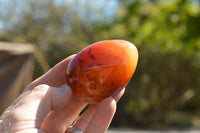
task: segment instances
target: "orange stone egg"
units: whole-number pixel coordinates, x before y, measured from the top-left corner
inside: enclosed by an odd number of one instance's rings
[[[89,103],[96,103],[107,97],[117,95],[127,84],[131,78],[135,71],[137,65],[138,59],[138,52],[136,46],[131,43],[127,41],[123,40],[107,40],[98,42],[92,44],[85,48],[81,51],[69,62],[66,74],[66,79],[67,83],[71,88],[74,96],[80,100]]]

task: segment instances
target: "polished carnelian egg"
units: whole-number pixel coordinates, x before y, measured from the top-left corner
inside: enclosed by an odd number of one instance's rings
[[[67,83],[71,88],[74,96],[80,100],[89,103],[96,103],[107,97],[117,95],[127,84],[131,78],[136,68],[138,60],[138,52],[136,46],[131,43],[127,41],[123,40],[107,40],[98,42],[92,44],[85,48],[81,51],[69,62],[66,74],[66,79]]]

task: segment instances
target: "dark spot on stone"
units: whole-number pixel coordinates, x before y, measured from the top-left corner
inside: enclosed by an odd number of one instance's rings
[[[85,61],[80,59],[79,58],[79,62],[82,63]]]
[[[95,65],[102,66],[102,64],[101,64],[97,64]]]
[[[94,60],[95,60],[95,57],[92,55],[89,56]]]

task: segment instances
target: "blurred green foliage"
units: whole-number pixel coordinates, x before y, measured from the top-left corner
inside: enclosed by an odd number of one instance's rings
[[[167,1],[161,0],[124,0],[112,1],[117,3],[117,9],[116,6],[112,16],[106,16],[103,11],[107,8],[113,9],[105,3],[102,7],[95,10],[95,4],[85,0],[85,4],[80,5],[78,0],[69,3],[55,4],[56,0],[42,1],[26,0],[14,0],[13,8],[7,8],[4,2],[4,10],[9,9],[11,12],[5,12],[0,14],[0,18],[4,21],[5,26],[0,34],[2,40],[21,42],[25,41],[37,45],[44,55],[48,63],[52,66],[71,54],[76,53],[89,44],[98,41],[108,39],[124,39],[132,42],[138,47],[139,53],[139,61],[137,69],[133,77],[127,86],[125,94],[118,104],[118,110],[112,122],[112,126],[120,126],[136,128],[152,128],[157,129],[174,127],[179,128],[184,128],[198,125],[194,124],[199,120],[200,114],[200,34],[200,0],[171,0]],[[44,73],[39,63],[36,62],[34,76],[35,79]],[[21,8],[20,4],[24,4],[24,8]],[[18,37],[9,36],[9,34],[14,35]],[[16,19],[11,18],[18,15]],[[1,0],[0,4],[3,5]]]

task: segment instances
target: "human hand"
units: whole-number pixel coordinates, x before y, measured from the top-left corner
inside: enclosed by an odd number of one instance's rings
[[[65,130],[72,124],[72,122],[76,119],[80,112],[84,109],[87,104],[76,99],[72,94],[71,90],[65,83],[65,73],[67,66],[69,62],[74,56],[70,56],[58,64],[45,74],[30,84],[25,90],[22,95],[18,97],[2,115],[0,118],[0,133],[12,133],[16,132],[21,133],[60,133],[69,132]],[[85,133],[105,133],[114,115],[116,108],[116,103],[123,94],[124,90],[122,90],[115,98],[109,97],[103,100],[100,103],[93,105],[92,104],[72,126],[77,128]]]

